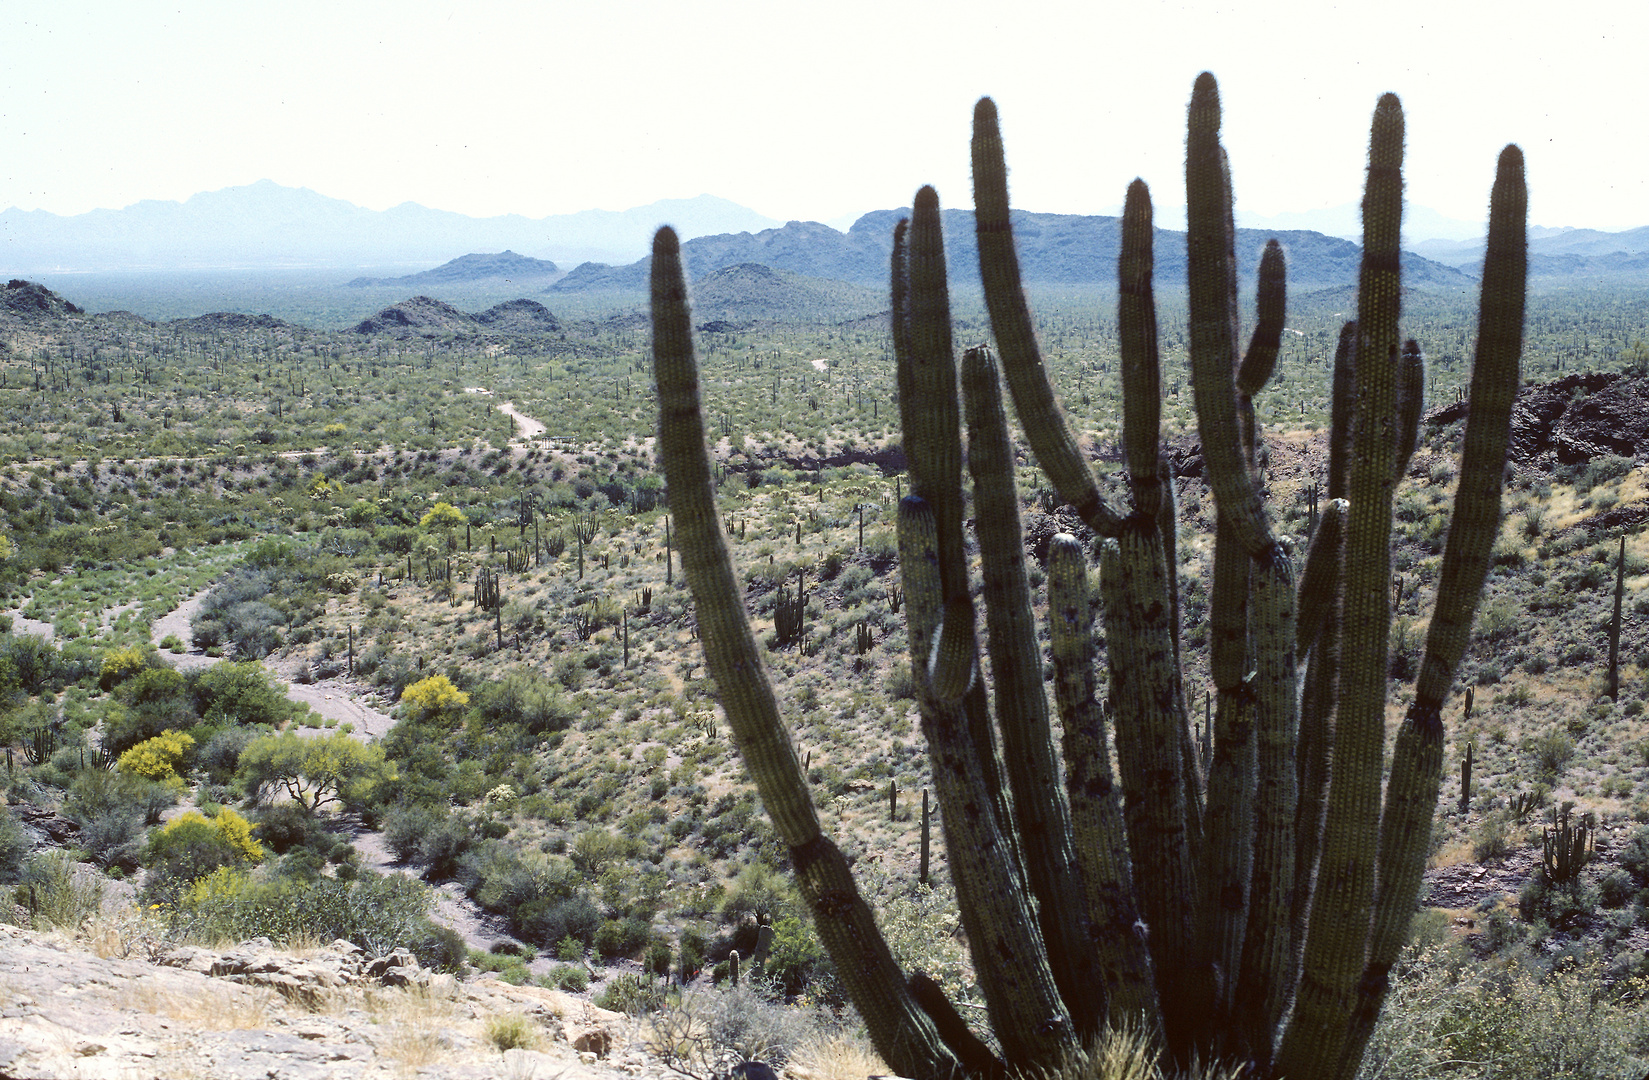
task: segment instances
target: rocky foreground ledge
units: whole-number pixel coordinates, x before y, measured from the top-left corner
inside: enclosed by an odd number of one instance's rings
[[[618,1076],[662,1077],[669,1071],[641,1051],[627,1049],[633,1030],[627,1018],[562,992],[486,979],[464,982],[421,968],[409,952],[369,958],[347,942],[295,953],[276,950],[263,938],[223,951],[190,946],[161,954],[154,961],[113,955],[58,936],[0,925],[0,1080],[117,1080],[341,1080],[349,1078],[428,1076],[466,1080],[616,1080]]]

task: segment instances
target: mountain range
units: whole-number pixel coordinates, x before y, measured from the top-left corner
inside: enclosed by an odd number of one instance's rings
[[[744,264],[757,264],[792,273],[882,288],[888,273],[893,227],[909,209],[877,211],[861,216],[845,234],[815,222],[794,222],[761,232],[702,236],[683,242],[683,265],[694,278]],[[1114,217],[1013,211],[1012,219],[1024,280],[1046,285],[1105,284],[1114,283],[1121,236],[1121,220]],[[1309,288],[1339,287],[1356,282],[1362,249],[1350,241],[1309,231],[1271,232],[1239,228],[1235,241],[1241,278],[1251,281],[1266,241],[1274,236],[1286,247],[1290,286]],[[651,260],[644,258],[626,266],[583,263],[544,291],[561,294],[602,290],[644,291]],[[972,279],[958,268],[978,265],[973,212],[953,209],[942,212],[947,262],[957,285]],[[1169,286],[1185,282],[1186,248],[1183,232],[1158,228],[1154,240],[1156,280]],[[1475,280],[1469,272],[1410,254],[1404,254],[1405,281],[1412,285],[1436,287],[1463,286]]]
[[[665,200],[622,211],[589,210],[534,219],[519,215],[478,218],[408,203],[378,212],[308,190],[265,181],[198,194],[182,202],[147,200],[119,210],[100,209],[70,216],[11,208],[0,212],[0,270],[12,276],[42,273],[159,270],[326,268],[423,270],[463,252],[512,250],[569,265],[588,260],[629,261],[646,251],[655,228],[668,221],[685,236],[769,228],[781,223],[714,195]]]
[[[892,225],[904,211],[872,211],[844,231],[816,222],[780,222],[716,196],[666,200],[622,211],[592,210],[533,219],[518,215],[476,218],[408,203],[380,212],[268,180],[193,196],[184,202],[144,201],[120,210],[96,210],[70,217],[12,208],[0,212],[0,277],[92,272],[376,268],[379,275],[355,275],[350,285],[424,288],[489,279],[553,282],[554,292],[645,288],[646,252],[655,227],[668,221],[682,235],[693,274],[703,274],[749,262],[812,277],[879,286],[885,277]],[[1351,205],[1265,218],[1240,217],[1237,244],[1239,257],[1253,264],[1265,239],[1275,235],[1288,248],[1291,280],[1302,285],[1342,285],[1356,279],[1356,210]],[[1017,212],[1014,223],[1027,279],[1050,283],[1107,282],[1113,279],[1120,223],[1114,216]],[[1530,228],[1531,274],[1536,277],[1639,277],[1649,274],[1648,226],[1624,232]],[[1408,208],[1409,281],[1431,286],[1465,283],[1481,258],[1481,241],[1469,239],[1472,227],[1419,206]],[[1158,229],[1157,275],[1169,283],[1184,280],[1183,234]],[[947,243],[954,261],[974,258],[972,213],[946,211]],[[1175,207],[1164,207],[1158,222],[1178,225]],[[453,259],[454,252],[498,252]]]

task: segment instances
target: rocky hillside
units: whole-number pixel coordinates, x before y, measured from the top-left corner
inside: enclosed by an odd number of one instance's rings
[[[356,325],[353,331],[363,335],[383,334],[430,337],[452,334],[473,335],[486,331],[505,333],[546,333],[560,330],[560,324],[553,314],[541,304],[524,298],[499,304],[481,313],[468,314],[445,302],[426,296],[416,296],[385,308]]]
[[[700,237],[683,243],[683,260],[689,274],[701,276],[741,264],[754,263],[794,273],[884,288],[894,225],[909,209],[878,211],[862,216],[846,234],[815,222],[791,222],[776,230]],[[1026,282],[1061,285],[1114,283],[1121,236],[1121,219],[1107,216],[1049,214],[1014,211],[1012,224]],[[1264,243],[1275,235],[1288,251],[1290,285],[1326,289],[1355,283],[1362,250],[1350,241],[1308,231],[1272,232],[1239,228],[1236,243],[1240,280],[1252,280]],[[555,293],[602,289],[645,290],[649,259],[625,267],[583,264],[549,289]],[[947,210],[943,216],[946,251],[954,285],[977,281],[977,248],[972,211]],[[1186,271],[1185,233],[1158,229],[1155,238],[1156,280],[1163,285],[1182,285]],[[1469,284],[1473,279],[1463,271],[1407,253],[1402,262],[1407,285],[1445,288]]]
[[[506,249],[499,253],[473,253],[462,256],[427,271],[394,278],[357,277],[348,283],[350,287],[397,286],[417,287],[474,282],[500,278],[521,281],[552,277],[560,271],[555,262],[527,257]]]
[[[415,1075],[486,1080],[499,1076],[610,1080],[618,1076],[665,1076],[667,1069],[631,1045],[638,1033],[627,1018],[560,991],[508,984],[492,977],[464,982],[420,968],[408,952],[370,959],[345,941],[297,954],[276,950],[263,938],[221,951],[194,947],[162,951],[127,925],[102,930],[91,943],[0,924],[0,1080],[195,1076],[226,1080],[298,1080]]]

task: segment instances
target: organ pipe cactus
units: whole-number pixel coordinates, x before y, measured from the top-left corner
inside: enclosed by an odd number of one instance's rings
[[[1419,680],[1396,742],[1382,807],[1392,494],[1417,439],[1424,364],[1417,344],[1399,340],[1402,112],[1395,96],[1380,99],[1371,139],[1358,319],[1343,330],[1335,361],[1329,471],[1320,520],[1303,554],[1272,525],[1259,477],[1254,403],[1274,368],[1287,291],[1284,252],[1273,242],[1262,257],[1254,335],[1240,353],[1231,190],[1214,78],[1197,79],[1188,116],[1187,183],[1192,387],[1217,520],[1210,615],[1214,742],[1206,764],[1191,727],[1180,659],[1174,486],[1160,453],[1160,397],[1149,190],[1136,180],[1125,202],[1119,307],[1128,506],[1107,503],[1063,417],[1042,365],[1019,277],[995,107],[987,98],[976,109],[973,157],[980,266],[1005,383],[1040,467],[1098,538],[1109,709],[1100,704],[1087,553],[1072,536],[1055,539],[1047,566],[1057,754],[1037,644],[996,357],[982,346],[954,358],[937,195],[925,187],[893,238],[892,335],[912,493],[899,504],[899,549],[912,665],[960,912],[996,1043],[975,1039],[930,978],[898,970],[836,846],[824,835],[756,647],[716,513],[678,239],[666,228],[654,240],[652,295],[661,454],[706,654],[736,741],[791,859],[821,935],[881,1054],[898,1074],[925,1079],[1055,1066],[1107,1024],[1143,1021],[1160,1035],[1173,1068],[1216,1057],[1246,1063],[1256,1076],[1351,1077],[1357,1070],[1414,908],[1442,780],[1442,705],[1454,679],[1498,527],[1501,477],[1521,346],[1525,268],[1523,159],[1508,146],[1495,183],[1461,478]],[[983,681],[964,525],[963,458],[972,482],[992,686]]]

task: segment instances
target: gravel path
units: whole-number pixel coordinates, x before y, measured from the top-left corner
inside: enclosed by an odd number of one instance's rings
[[[392,728],[395,718],[379,706],[385,704],[373,688],[344,678],[329,678],[314,682],[296,682],[297,664],[264,664],[287,697],[306,705],[326,719],[352,724],[352,734],[363,741],[381,738]],[[454,882],[435,889],[432,919],[457,931],[469,947],[486,951],[499,940],[511,940],[502,920],[481,908]],[[352,816],[338,820],[361,856],[361,867],[381,873],[398,873],[416,877],[416,871],[396,861],[380,833],[366,829]],[[191,622],[206,594],[205,590],[183,601],[176,609],[154,622],[151,635],[157,643],[171,633],[186,642],[191,641]],[[189,652],[167,656],[178,670],[198,669],[218,662],[221,658],[208,656],[192,646]],[[317,737],[332,729],[299,727],[301,736]],[[547,970],[548,959],[536,962]]]

